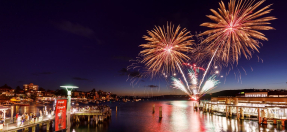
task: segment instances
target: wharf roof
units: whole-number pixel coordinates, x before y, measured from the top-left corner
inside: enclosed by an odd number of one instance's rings
[[[287,91],[270,91],[269,90],[268,95],[287,95]]]

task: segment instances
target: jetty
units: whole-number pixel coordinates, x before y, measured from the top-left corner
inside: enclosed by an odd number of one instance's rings
[[[73,123],[74,122],[80,122],[84,120],[89,121],[87,122],[93,121],[97,124],[102,122],[108,118],[110,118],[112,114],[112,109],[109,109],[111,108],[107,106],[99,107],[96,106],[93,110],[93,108],[91,109],[87,109],[89,110],[85,109],[79,110],[75,112],[72,112],[71,114]]]
[[[33,119],[28,120],[22,123],[20,119],[21,117],[18,117],[19,119],[16,119],[16,117],[7,118],[6,119],[4,115],[4,123],[0,124],[0,132],[16,132],[20,130],[20,131],[25,132],[36,132],[36,129],[44,131],[53,131],[52,126],[52,125],[55,121],[55,119],[54,112],[52,112],[48,114],[41,114],[41,116],[36,118],[35,120]],[[92,109],[88,109],[82,108],[83,109],[76,108],[72,108],[70,118],[72,122],[78,123],[85,120],[86,121],[90,122],[91,121],[95,122],[96,124],[101,123],[102,123],[107,119],[111,117],[112,113],[112,109],[109,108],[111,107],[105,106],[97,106],[93,107],[92,105]],[[4,114],[5,116],[6,111],[10,109],[10,108],[5,107],[5,108],[0,109]]]

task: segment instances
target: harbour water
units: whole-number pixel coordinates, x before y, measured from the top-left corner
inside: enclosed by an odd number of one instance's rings
[[[72,132],[115,132],[232,132],[237,131],[241,132],[278,131],[285,131],[285,128],[280,127],[276,125],[267,125],[263,126],[259,125],[256,120],[245,120],[241,121],[234,119],[229,119],[222,115],[218,115],[206,113],[204,113],[201,111],[195,111],[193,108],[193,101],[141,101],[137,102],[129,102],[125,103],[121,102],[106,102],[102,104],[109,105],[112,110],[112,117],[108,120],[101,124],[97,125],[91,122],[85,121],[80,122],[82,123],[77,123],[72,124],[71,129]],[[28,106],[23,106],[18,108],[20,112],[36,112],[44,107]],[[162,112],[163,118],[159,120],[159,106],[162,106]],[[155,113],[152,113],[152,107],[155,103]],[[115,110],[117,105],[117,113]],[[93,103],[88,105],[94,105]],[[38,132],[41,130],[37,129]]]

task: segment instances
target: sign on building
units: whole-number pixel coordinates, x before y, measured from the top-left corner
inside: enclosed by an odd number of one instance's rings
[[[59,99],[61,100],[57,100],[56,105],[55,121],[55,131],[57,131],[61,130],[66,129],[66,115],[67,103],[67,99]]]

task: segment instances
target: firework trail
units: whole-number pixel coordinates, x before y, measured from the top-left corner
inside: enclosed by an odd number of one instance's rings
[[[214,88],[216,88],[214,87],[220,83],[218,80],[215,80],[216,76],[214,75],[213,75],[210,77],[209,78],[204,84],[201,90],[200,91],[201,94],[205,94],[206,93]]]
[[[186,83],[187,89],[186,91],[193,92],[187,87],[189,87],[188,84],[187,80],[181,68],[182,67],[179,67],[180,69],[181,74],[184,79],[185,83]],[[178,65],[179,65],[179,64],[178,63]]]
[[[186,77],[182,70],[181,71],[182,76],[184,80],[184,82],[180,79],[178,79],[174,77],[172,77],[172,84],[173,88],[179,89],[191,97],[196,99],[199,97],[203,96],[205,93],[214,88],[220,83],[219,80],[215,80],[216,76],[214,73],[210,78],[209,76],[208,80],[204,83],[203,87],[199,87],[198,83],[199,85],[198,75],[200,72],[200,70],[205,71],[204,69],[200,67],[196,67],[195,63],[193,66],[188,65],[186,65],[191,67],[188,70],[188,76],[187,80]]]
[[[181,80],[174,77],[172,77],[173,82],[172,83],[173,87],[177,89],[179,89],[191,97],[192,95],[192,93],[188,91],[186,86],[185,86]]]
[[[183,54],[188,52],[192,49],[191,46],[193,43],[192,36],[185,28],[181,30],[179,25],[174,31],[174,25],[170,24],[167,24],[166,28],[164,27],[155,26],[155,27],[152,31],[148,31],[148,36],[143,36],[144,39],[148,41],[146,44],[142,44],[139,46],[145,49],[141,51],[139,55],[143,57],[141,63],[145,64],[145,67],[150,71],[151,77],[152,79],[155,75],[160,74],[167,74],[165,75],[173,74],[177,71],[174,70],[180,70],[180,67],[183,62],[188,60],[190,59],[187,55]]]

